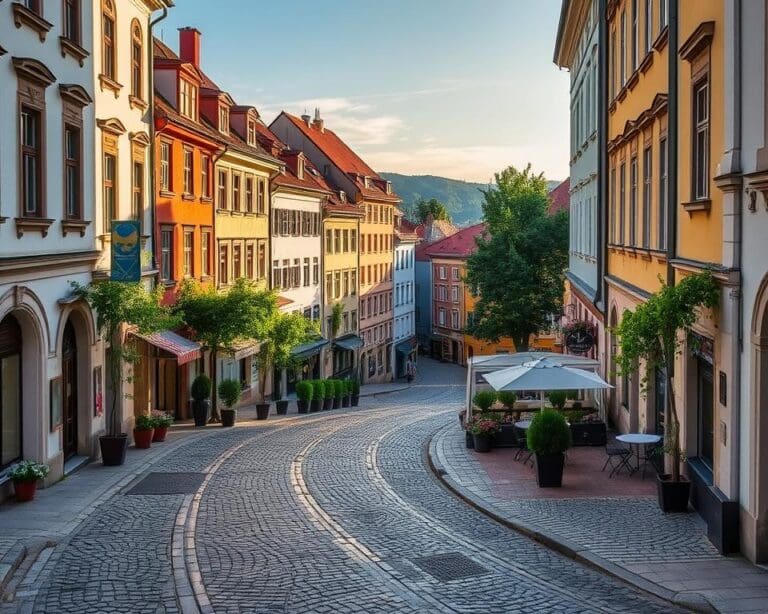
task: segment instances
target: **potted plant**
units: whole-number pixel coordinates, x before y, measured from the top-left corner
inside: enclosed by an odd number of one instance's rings
[[[208,422],[211,405],[211,380],[206,374],[199,374],[193,381],[191,389],[193,416],[196,427],[204,427]]]
[[[310,409],[311,412],[317,412],[323,409],[325,394],[325,382],[322,380],[313,380],[311,381],[313,389],[312,398]]]
[[[342,380],[343,388],[342,402],[341,406],[344,408],[349,408],[351,401],[351,379]]]
[[[143,414],[136,417],[133,432],[135,448],[146,449],[150,448],[154,433],[154,419],[149,415]]]
[[[223,427],[230,427],[235,425],[236,411],[235,407],[239,400],[242,392],[240,381],[233,379],[227,379],[220,382],[218,388],[218,394],[227,409],[221,410],[221,423]]]
[[[25,502],[33,500],[35,495],[38,481],[45,478],[49,472],[49,468],[47,465],[28,460],[20,462],[13,467],[8,474],[9,479],[13,482],[17,502]]]
[[[556,409],[562,412],[565,406],[567,399],[567,391],[559,390],[553,390],[548,393],[548,398],[551,405]]]
[[[322,408],[325,411],[331,410],[333,406],[335,394],[335,387],[334,380],[326,379],[324,382],[324,400]]]
[[[570,426],[572,437],[572,442],[574,446],[605,446],[607,439],[607,430],[605,422],[595,413],[589,414],[586,411],[576,407],[576,403],[574,403],[574,409],[566,410],[564,414]]]
[[[297,406],[299,415],[308,413],[310,404],[313,396],[313,383],[309,380],[301,380],[296,383]]]
[[[476,393],[473,398],[473,402],[482,413],[489,411],[497,398],[497,392],[490,390],[484,390]]]
[[[341,408],[342,404],[342,399],[345,394],[345,389],[346,387],[344,381],[336,379],[332,380],[334,385],[334,390],[333,409]]]
[[[571,432],[562,413],[551,409],[543,409],[534,416],[527,431],[527,447],[534,453],[537,478],[537,484],[541,487],[560,487],[562,483],[562,478],[564,463],[564,452],[571,446]]]
[[[356,408],[359,404],[360,386],[359,380],[355,378],[350,378],[351,398],[351,406]]]
[[[514,409],[514,405],[517,400],[517,394],[511,391],[499,391],[497,394],[497,400],[503,405],[505,409],[511,411]]]
[[[470,428],[473,435],[473,446],[476,451],[482,453],[490,452],[492,448],[493,438],[499,431],[499,425],[497,421],[491,418],[482,416],[472,422]]]
[[[622,320],[615,332],[619,339],[619,352],[616,358],[619,374],[623,375],[637,371],[640,363],[644,364],[646,373],[654,373],[657,369],[667,372],[665,397],[667,401],[664,414],[665,431],[663,449],[668,458],[669,473],[658,475],[658,497],[660,508],[665,512],[687,512],[690,493],[690,482],[681,473],[681,466],[684,461],[684,453],[680,445],[679,422],[674,389],[675,357],[682,351],[684,342],[691,328],[698,319],[700,308],[715,308],[719,302],[719,288],[710,271],[685,276],[676,285],[670,286],[662,281],[660,290],[652,295],[632,312],[624,312]],[[641,380],[644,387],[649,379],[645,377]]]
[[[275,392],[276,406],[276,415],[286,415],[288,410],[289,401],[285,399],[282,399],[282,395],[279,389]]]
[[[126,394],[123,390],[123,384],[132,376],[125,368],[138,362],[139,356],[129,332],[130,326],[144,334],[177,327],[178,319],[161,305],[162,290],[159,286],[151,293],[139,282],[134,283],[111,281],[99,281],[86,286],[71,282],[74,296],[86,301],[97,316],[97,328],[102,338],[110,344],[109,359],[105,367],[108,371],[107,384],[111,391],[111,402],[106,409],[105,434],[98,437],[103,465],[120,465],[124,464],[129,435],[123,431],[122,400]]]
[[[152,418],[154,427],[152,442],[164,442],[167,434],[168,428],[173,424],[173,417],[165,412],[155,410],[152,414]]]

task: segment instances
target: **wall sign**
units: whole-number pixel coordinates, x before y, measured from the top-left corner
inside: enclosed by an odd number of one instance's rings
[[[133,282],[141,280],[141,251],[140,222],[136,220],[129,220],[125,221],[113,221],[111,235],[111,281]]]
[[[595,346],[595,337],[593,333],[587,330],[581,329],[577,329],[566,334],[565,341],[565,345],[570,352],[574,354],[585,354]]]

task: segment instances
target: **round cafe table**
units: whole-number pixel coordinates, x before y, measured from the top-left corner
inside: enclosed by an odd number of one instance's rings
[[[629,445],[631,455],[634,455],[636,459],[636,467],[632,467],[628,461],[627,464],[631,475],[641,469],[641,459],[642,461],[642,478],[644,479],[645,468],[648,463],[648,456],[646,452],[646,446],[650,444],[658,444],[663,438],[658,435],[642,433],[629,433],[616,436],[616,440],[625,443]],[[644,447],[642,457],[640,454],[640,446]]]
[[[523,420],[514,423],[514,426],[521,429],[526,430],[530,427],[531,423],[531,420]]]

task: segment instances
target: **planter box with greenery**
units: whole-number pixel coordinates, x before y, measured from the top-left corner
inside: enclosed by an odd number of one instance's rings
[[[230,427],[235,425],[236,409],[235,407],[240,399],[242,389],[240,381],[232,379],[227,379],[220,382],[218,386],[218,395],[224,404],[226,409],[221,410],[221,422],[223,427]]]
[[[313,383],[309,380],[302,380],[295,383],[296,384],[297,406],[299,415],[308,413],[313,394]]]
[[[342,404],[342,408],[349,408],[351,401],[351,383],[349,379],[342,380],[343,387]]]
[[[325,411],[332,409],[335,395],[335,385],[333,380],[327,379],[324,382],[324,400],[322,408]]]
[[[490,390],[484,390],[476,393],[473,398],[474,405],[483,413],[488,412],[497,399],[497,392]]]
[[[562,478],[564,463],[564,453],[571,445],[571,432],[562,413],[552,409],[544,409],[534,416],[527,431],[527,447],[534,453],[537,477],[537,484],[541,487],[560,487],[562,483]]]
[[[482,416],[472,422],[470,426],[470,430],[473,435],[473,446],[475,451],[481,453],[486,453],[491,451],[494,437],[499,431],[499,424],[496,420]]]
[[[164,412],[156,410],[152,412],[152,417],[154,428],[152,442],[164,442],[168,431],[173,422],[172,416]]]
[[[325,384],[324,380],[312,380],[313,392],[310,410],[312,412],[317,412],[323,409],[325,394]]]
[[[135,418],[135,425],[133,431],[134,443],[136,448],[142,449],[146,449],[150,448],[154,433],[154,427],[155,423],[153,418],[148,415],[140,415]]]
[[[204,374],[199,374],[193,381],[191,389],[193,417],[196,427],[204,427],[208,422],[211,406],[211,394],[212,386],[210,378]]]
[[[566,410],[564,414],[569,424],[571,432],[573,446],[604,446],[607,441],[607,429],[604,421],[597,419],[587,419],[590,417],[585,417],[586,412],[582,410]]]
[[[337,379],[333,380],[334,384],[334,397],[333,408],[336,409],[341,408],[343,398],[346,394],[346,383],[342,380]]]
[[[13,482],[17,502],[25,502],[33,500],[35,495],[38,481],[45,478],[49,472],[49,468],[47,465],[28,460],[20,462],[13,467],[8,474],[9,479]]]
[[[350,379],[351,399],[351,406],[356,408],[359,404],[360,386],[359,381],[355,378]]]

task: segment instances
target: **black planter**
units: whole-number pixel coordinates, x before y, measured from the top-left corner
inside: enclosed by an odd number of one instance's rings
[[[276,402],[276,415],[287,415],[288,407],[290,402],[286,400],[280,400]]]
[[[517,436],[515,430],[514,424],[500,424],[500,431],[494,436],[493,443],[494,447],[503,448],[508,448],[519,447]]]
[[[481,453],[486,453],[492,451],[493,436],[484,434],[473,434],[474,451]]]
[[[690,495],[691,485],[687,478],[680,476],[680,482],[672,482],[670,474],[661,474],[657,476],[658,498],[659,505],[662,511],[666,513],[682,513],[688,511],[688,503]]]
[[[222,409],[220,413],[221,415],[221,427],[230,427],[234,426],[235,422],[236,414],[236,410],[232,409]]]
[[[474,437],[472,433],[468,431],[465,431],[466,448],[469,449],[473,449],[474,447]]]
[[[351,397],[351,403],[352,407],[357,407],[359,403],[359,395],[354,395],[354,393]]]
[[[606,424],[603,422],[583,422],[581,423],[572,423],[570,426],[573,444],[575,446],[604,446],[606,443]]]
[[[331,410],[333,407],[334,398],[326,398],[324,400],[322,409],[325,411]]]
[[[193,400],[192,404],[194,421],[196,427],[203,427],[207,424],[209,417],[211,401],[208,398],[203,400]]]
[[[350,406],[350,395],[346,395],[341,398],[341,407],[346,408]]]
[[[334,397],[333,400],[333,406],[332,404],[333,409],[337,409],[341,408],[342,402],[342,397]]]
[[[304,414],[308,413],[311,402],[312,401],[300,400],[301,399],[297,400],[297,405],[298,413],[300,414]]]
[[[261,403],[256,405],[256,420],[267,420],[270,412],[271,406],[269,403]]]
[[[321,410],[323,405],[323,400],[319,399],[313,399],[311,402],[310,408],[310,412],[317,412]]]
[[[544,455],[535,454],[535,462],[537,482],[539,487],[561,487],[564,464],[564,453],[558,453],[560,454]]]
[[[121,434],[117,436],[103,436],[99,437],[99,441],[103,465],[108,466],[118,466],[124,464],[128,442],[128,438],[127,434]]]

